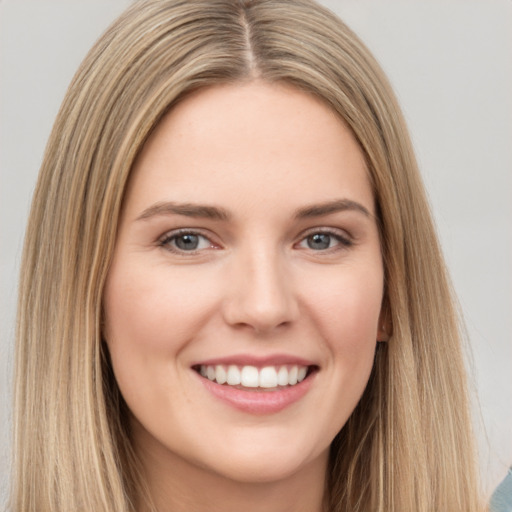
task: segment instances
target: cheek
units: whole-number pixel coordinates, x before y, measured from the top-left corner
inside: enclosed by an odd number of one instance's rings
[[[307,293],[310,312],[323,334],[324,339],[330,344],[332,350],[342,349],[348,357],[355,356],[369,344],[372,345],[376,343],[379,318],[381,308],[383,289],[383,277],[379,265],[372,271],[369,266],[370,272],[351,270],[347,270],[322,281],[316,280],[316,286],[309,288]]]
[[[125,350],[131,348],[149,352],[175,352],[201,324],[211,309],[214,297],[205,293],[198,293],[197,280],[191,279],[189,273],[185,272],[170,273],[167,268],[142,269],[138,270],[136,266],[125,265],[124,268],[114,266],[110,273],[105,292],[104,303],[106,318],[106,327],[105,334],[109,346],[121,344]]]
[[[172,272],[165,266],[138,265],[134,260],[113,264],[106,284],[104,296],[105,320],[105,339],[109,350],[115,376],[124,398],[135,417],[153,420],[161,418],[164,410],[171,414],[171,407],[163,407],[170,401],[185,400],[185,396],[176,396],[174,384],[184,378],[182,359],[182,351],[200,330],[212,310],[215,298],[212,294],[200,293],[187,272]]]
[[[333,273],[330,279],[316,280],[316,286],[309,288],[309,311],[321,336],[329,362],[326,366],[330,381],[333,385],[333,392],[328,406],[337,419],[334,423],[337,430],[346,422],[363,393],[373,366],[383,289],[383,274],[380,265],[357,268],[346,268],[338,273]]]
[[[346,423],[356,407],[366,387],[373,366],[383,289],[383,275],[379,259],[375,259],[376,264],[345,265],[316,272],[315,279],[303,280],[301,284],[304,313],[302,317],[310,322],[308,326],[322,345],[321,371],[319,377],[320,394],[316,404],[315,421],[322,433],[319,439],[331,441]]]

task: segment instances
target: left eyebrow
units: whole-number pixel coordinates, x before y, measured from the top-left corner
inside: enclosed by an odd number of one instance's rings
[[[198,218],[206,218],[215,220],[226,221],[231,218],[230,214],[224,209],[219,207],[207,205],[202,205],[191,203],[180,203],[168,201],[156,203],[145,210],[138,216],[136,220],[144,220],[155,216],[172,215],[172,214]]]
[[[301,219],[318,217],[344,211],[356,211],[362,213],[367,217],[372,218],[373,216],[367,208],[358,202],[346,199],[340,199],[304,207],[299,209],[295,213],[295,219]]]

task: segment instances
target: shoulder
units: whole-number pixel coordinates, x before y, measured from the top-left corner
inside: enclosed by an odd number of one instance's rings
[[[491,498],[490,507],[490,512],[512,512],[512,466],[504,479],[496,489],[493,494]]]

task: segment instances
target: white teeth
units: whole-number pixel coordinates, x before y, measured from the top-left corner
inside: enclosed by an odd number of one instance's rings
[[[298,370],[298,374],[297,378],[298,382],[302,382],[306,376],[307,372],[307,367],[300,367]]]
[[[283,386],[289,385],[288,384],[288,370],[286,366],[282,366],[277,374],[277,379],[278,385]]]
[[[242,382],[241,381],[240,371],[237,366],[233,365],[228,366],[227,377],[227,384],[230,385],[238,385]]]
[[[233,386],[241,385],[248,388],[274,388],[280,386],[292,386],[303,381],[307,375],[308,367],[295,365],[288,366],[284,365],[278,367],[272,366],[267,366],[260,369],[254,366],[245,366],[239,367],[236,365],[223,366],[225,365],[201,365],[198,372],[204,377],[219,384],[227,384]]]
[[[298,373],[298,369],[297,366],[292,366],[289,372],[288,381],[290,385],[295,385],[297,382]]]
[[[220,384],[224,384],[227,380],[227,373],[225,369],[222,365],[217,365],[215,368],[216,381]]]
[[[259,386],[266,388],[272,388],[277,386],[277,373],[275,367],[265,367],[260,370],[259,377]]]
[[[247,387],[252,387],[254,388],[259,386],[259,373],[257,368],[253,366],[243,366],[241,373],[241,382],[242,386]]]

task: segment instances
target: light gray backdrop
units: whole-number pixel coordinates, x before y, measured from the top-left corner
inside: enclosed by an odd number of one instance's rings
[[[323,0],[360,35],[380,61],[394,85],[406,115],[435,214],[444,250],[468,325],[475,362],[471,375],[481,403],[475,407],[475,423],[482,451],[481,468],[491,489],[512,462],[512,233],[512,2],[508,0],[386,0]],[[4,499],[8,470],[11,372],[17,274],[25,223],[35,180],[52,123],[71,77],[91,44],[122,9],[130,3],[126,0],[0,0],[0,417],[0,506]]]

